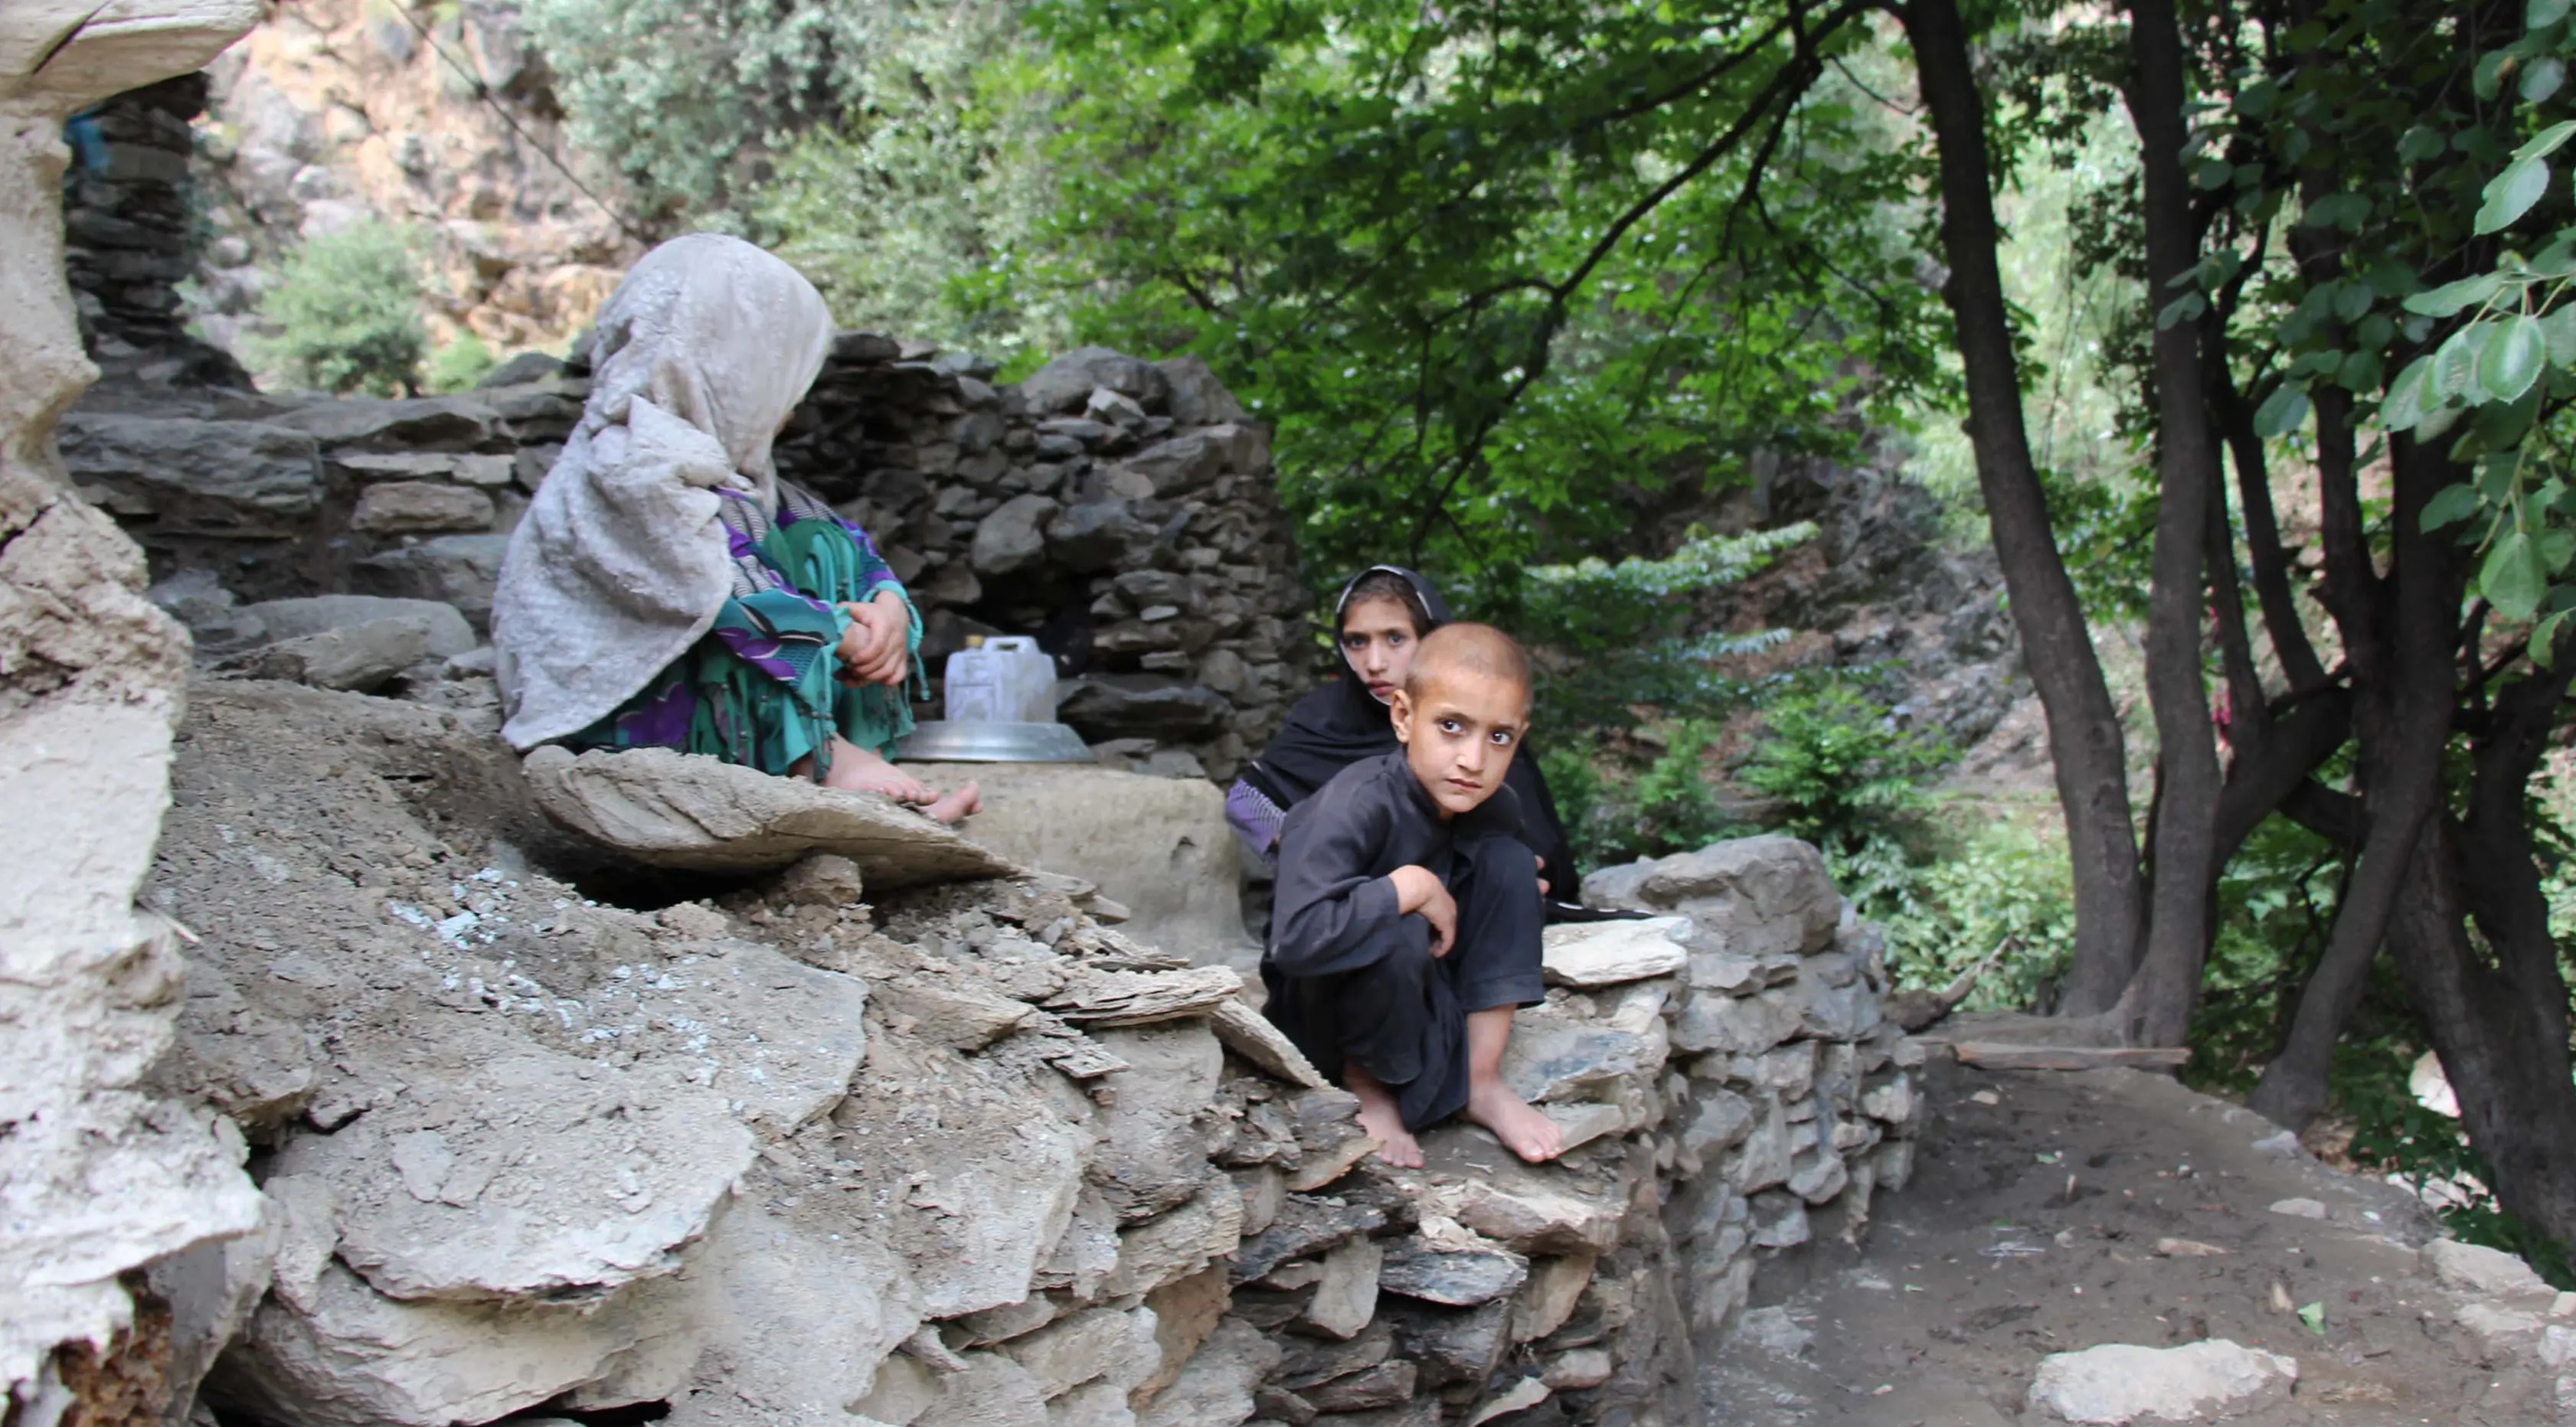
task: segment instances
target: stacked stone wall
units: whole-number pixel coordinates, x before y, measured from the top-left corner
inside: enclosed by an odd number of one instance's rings
[[[1287,524],[1274,499],[1269,437],[1195,359],[1151,363],[1098,348],[1067,354],[1018,385],[992,386],[987,365],[855,331],[845,334],[777,447],[781,473],[820,492],[875,535],[924,612],[934,690],[945,658],[975,634],[1033,634],[1059,659],[1061,717],[1116,761],[1223,780],[1274,730],[1305,677],[1306,605]],[[183,603],[207,658],[230,658],[264,635],[235,617],[236,604],[344,592],[448,602],[481,626],[509,533],[580,419],[587,371],[533,357],[517,360],[476,393],[406,400],[282,398],[244,394],[104,392],[64,421],[61,448],[75,483],[143,543],[161,580],[190,575]]]

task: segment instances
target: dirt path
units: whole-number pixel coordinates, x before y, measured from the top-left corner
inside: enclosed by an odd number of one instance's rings
[[[2044,1355],[2118,1342],[2161,1348],[2214,1337],[2295,1357],[2301,1372],[2294,1400],[2234,1420],[2253,1426],[2456,1423],[2460,1427],[2546,1427],[2561,1420],[2553,1381],[2522,1352],[2491,1348],[2453,1320],[2461,1300],[2422,1272],[2417,1248],[2434,1230],[2406,1194],[2383,1183],[2337,1174],[2298,1151],[2256,1147],[2273,1128],[2248,1112],[2139,1071],[1985,1073],[1937,1056],[1930,1071],[1935,1112],[1907,1190],[1878,1200],[1878,1220],[1860,1251],[1824,1244],[1807,1258],[1802,1282],[1764,1281],[1732,1346],[1704,1368],[1708,1423],[1872,1427],[1988,1427],[2056,1420],[2025,1407],[2033,1374]],[[2321,1303],[2323,1333],[2309,1331],[2295,1309]]]

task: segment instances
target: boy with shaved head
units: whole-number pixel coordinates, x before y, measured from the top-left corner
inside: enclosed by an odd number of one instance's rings
[[[1424,1161],[1414,1133],[1462,1111],[1527,1161],[1550,1160],[1562,1150],[1559,1128],[1505,1085],[1499,1071],[1516,1009],[1542,1001],[1540,888],[1535,858],[1516,838],[1521,814],[1503,779],[1529,721],[1531,679],[1528,658],[1509,637],[1486,625],[1450,623],[1423,638],[1390,711],[1401,748],[1351,765],[1289,813],[1282,829],[1271,939],[1262,964],[1269,1016],[1322,1069],[1361,1099],[1360,1118],[1389,1163],[1413,1168]]]

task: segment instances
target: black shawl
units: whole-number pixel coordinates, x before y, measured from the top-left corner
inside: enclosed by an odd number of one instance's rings
[[[1398,748],[1388,706],[1377,701],[1360,681],[1346,675],[1327,682],[1294,704],[1283,727],[1241,776],[1282,810],[1294,807],[1351,764]],[[1545,860],[1550,905],[1579,903],[1579,875],[1556,808],[1530,745],[1525,739],[1505,777],[1516,796],[1525,822],[1519,839]],[[1378,564],[1348,580],[1332,612],[1336,646],[1353,587],[1370,573],[1387,572],[1403,577],[1415,594],[1426,633],[1454,619],[1448,606],[1425,576],[1401,567]]]

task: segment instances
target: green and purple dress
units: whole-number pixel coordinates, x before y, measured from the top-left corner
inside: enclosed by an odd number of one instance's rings
[[[818,782],[828,773],[833,735],[882,754],[915,725],[910,699],[929,697],[920,661],[921,616],[867,535],[811,494],[780,481],[774,518],[747,494],[718,490],[734,571],[734,588],[707,634],[619,708],[562,742],[573,749],[675,748],[782,775],[811,755],[810,776]],[[911,669],[906,688],[840,683],[839,643],[852,619],[839,605],[866,602],[889,589],[903,599],[908,614]]]

